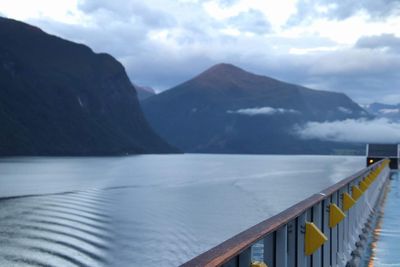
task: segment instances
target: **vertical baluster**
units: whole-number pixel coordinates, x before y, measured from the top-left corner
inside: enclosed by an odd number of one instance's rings
[[[238,258],[239,266],[240,267],[249,267],[251,264],[251,247],[250,247],[246,249],[246,250],[239,254],[239,260]]]
[[[307,267],[308,258],[305,254],[305,225],[307,216],[307,212],[305,212],[297,218],[297,267]]]
[[[287,226],[288,242],[288,246],[287,250],[288,256],[288,267],[295,267],[296,265],[296,249],[297,251],[296,242],[296,220],[289,222]]]
[[[322,229],[322,206],[321,202],[320,202],[313,207],[312,218],[313,223],[319,228],[317,229]],[[321,265],[322,260],[321,257],[321,248],[320,248],[312,254],[312,266],[315,267],[320,267]]]
[[[338,253],[338,248],[339,244],[338,240],[339,240],[338,226],[337,226],[331,229],[330,248],[331,246],[331,253],[330,257],[331,261],[331,265],[332,267],[336,267],[337,265]],[[331,202],[335,204],[339,207],[340,207],[339,199],[339,195],[338,192],[335,192],[331,197]]]
[[[331,240],[332,239],[331,235],[331,231],[329,227],[329,206],[331,202],[330,197],[322,201],[322,212],[323,216],[322,221],[322,230],[324,234],[328,237],[328,241],[323,245],[322,252],[322,266],[324,267],[328,267],[330,266]]]
[[[286,225],[282,227],[276,232],[276,266],[283,267],[287,267],[287,260],[288,256],[287,249],[287,225]]]
[[[350,260],[351,251],[350,244],[351,240],[350,235],[350,225],[352,213],[351,215],[351,209],[346,212],[346,217],[344,220],[344,227],[343,232],[344,230],[343,243],[343,253],[345,261],[346,262]],[[349,185],[347,185],[343,188],[345,188],[345,192],[351,195],[350,188],[349,190]]]
[[[268,235],[264,238],[264,261],[267,265],[268,267],[272,267],[276,266],[275,263],[275,232]]]
[[[351,252],[355,249],[356,237],[355,227],[356,213],[356,209],[358,204],[357,202],[359,201],[356,201],[355,205],[350,209],[348,213],[349,215],[348,224],[348,228],[347,232],[348,240],[347,239],[348,245],[348,253],[349,261],[351,258]],[[352,187],[354,184],[354,182],[352,182],[348,184],[349,195],[353,196],[352,195]]]
[[[338,259],[337,264],[340,266],[344,266],[346,262],[344,252],[345,247],[344,249],[345,242],[344,244],[345,238],[345,226],[347,218],[347,217],[344,220],[339,223],[337,227],[338,233]],[[338,200],[340,204],[339,207],[343,209],[343,192],[344,194],[347,190],[345,188],[341,188],[339,191],[339,196]],[[347,216],[347,212],[346,211],[346,216]]]
[[[233,258],[228,262],[222,265],[222,267],[238,267],[238,256],[236,256]]]
[[[360,232],[361,231],[360,227],[363,222],[362,213],[362,208],[364,200],[363,199],[363,195],[361,195],[361,196],[358,200],[355,206],[355,210],[354,215],[355,213],[354,224],[354,237],[356,242],[358,241]],[[360,178],[359,178],[354,181],[354,186],[358,186],[358,185]]]

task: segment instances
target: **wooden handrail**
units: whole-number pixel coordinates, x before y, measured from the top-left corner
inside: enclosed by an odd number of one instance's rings
[[[318,193],[313,195],[289,208],[265,220],[238,234],[187,262],[181,265],[181,267],[204,267],[219,266],[225,263],[248,248],[255,243],[269,234],[274,232],[284,225],[295,219],[307,210],[323,200],[329,197],[336,192],[358,178],[368,173],[383,161],[382,160],[365,168]]]

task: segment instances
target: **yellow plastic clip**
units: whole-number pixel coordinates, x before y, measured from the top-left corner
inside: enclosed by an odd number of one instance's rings
[[[344,211],[348,211],[356,202],[348,193],[343,193],[343,209]]]
[[[360,181],[359,185],[359,189],[360,188],[362,192],[364,192],[368,189],[368,185],[363,181]]]
[[[363,193],[357,186],[353,186],[352,189],[352,197],[354,200],[358,200],[362,195]]]
[[[315,224],[310,222],[306,222],[305,235],[305,255],[307,256],[311,255],[317,250],[328,240],[326,236],[319,230]]]
[[[331,205],[330,203],[329,213],[330,211],[329,220],[329,227],[332,228],[333,228],[345,218],[346,216],[343,212],[337,205],[332,203]]]
[[[268,267],[266,263],[258,261],[255,261],[251,263],[251,267]]]

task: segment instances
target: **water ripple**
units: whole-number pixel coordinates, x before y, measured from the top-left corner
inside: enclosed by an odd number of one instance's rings
[[[109,215],[110,200],[104,197],[101,190],[89,190],[91,191],[71,192],[43,195],[30,195],[4,198],[0,199],[0,248],[0,266],[36,266],[41,267],[64,266],[103,266],[108,265],[107,254],[113,239],[113,233],[111,229],[111,219]]]

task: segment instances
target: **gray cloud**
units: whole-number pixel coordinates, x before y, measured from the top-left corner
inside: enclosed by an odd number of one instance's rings
[[[360,11],[365,11],[369,14],[374,18],[380,18],[385,17],[389,15],[399,14],[400,2],[396,0],[365,0],[361,1],[347,0],[342,0],[337,2],[337,8],[333,9],[330,13],[333,17],[340,19],[345,19]],[[319,1],[323,4],[328,5],[333,2],[328,0]]]
[[[367,143],[400,143],[400,124],[390,121],[387,119],[382,118],[373,120],[359,119],[360,120],[348,119],[343,121],[325,122],[310,122],[302,126],[297,126],[295,129],[295,133],[304,139],[313,139],[326,140],[338,142]]]
[[[145,25],[153,27],[162,28],[170,27],[176,25],[176,19],[168,13],[153,6],[152,7],[148,6],[143,2],[139,1],[126,1],[125,4],[121,4],[119,1],[93,0],[82,0],[78,2],[78,8],[82,11],[87,14],[91,14],[95,16],[100,16],[105,13],[111,13],[115,20],[130,22],[129,21],[137,22],[138,19]]]
[[[400,86],[400,74],[396,71],[400,66],[400,55],[387,52],[353,48],[327,52],[287,57],[282,60],[281,64],[287,68],[274,75],[281,77],[295,83],[299,83],[312,88],[327,90],[337,91],[345,93],[360,103],[368,103],[374,101],[379,101],[395,103],[400,100],[398,90]],[[274,70],[270,69],[272,73],[280,68]]]
[[[392,34],[381,34],[383,35],[375,36],[368,36],[360,38],[355,45],[355,47],[359,48],[378,49],[387,49],[391,51],[389,52],[393,52],[397,53],[400,52],[400,38],[399,38]]]
[[[297,37],[284,37],[273,32],[263,14],[258,11],[250,10],[225,20],[217,20],[210,17],[202,7],[202,1],[168,1],[162,0],[134,1],[79,0],[79,7],[88,22],[81,25],[60,23],[46,18],[28,20],[28,22],[36,25],[53,34],[88,45],[96,52],[108,52],[123,63],[131,80],[136,83],[151,86],[159,90],[167,89],[191,78],[212,65],[222,62],[229,62],[252,72],[317,89],[344,92],[357,101],[363,103],[378,101],[390,103],[400,102],[399,84],[400,76],[397,70],[400,66],[400,54],[398,48],[398,37],[391,35],[385,35],[361,38],[354,47],[342,48],[335,51],[324,51],[314,52],[303,55],[289,53],[292,48],[301,49],[324,47],[335,47],[336,43],[330,39],[316,35],[305,35]],[[329,5],[332,1],[299,1],[299,17],[311,4],[315,13],[310,19],[320,16],[340,16],[336,12],[345,6],[350,6],[354,13],[357,7],[373,11],[374,4],[370,1],[351,4],[358,1],[345,1],[328,10],[328,14],[317,13],[315,5]],[[222,30],[230,26],[241,31],[254,32],[254,36],[241,35],[237,37],[225,35]],[[395,13],[398,5],[390,4],[391,12],[384,7],[376,8],[377,14],[389,16]],[[236,1],[223,0],[218,2],[225,6],[233,5]],[[385,1],[378,1],[376,5],[382,5]]]
[[[325,17],[333,19],[344,20],[360,12],[366,12],[372,19],[377,20],[385,19],[387,16],[398,15],[400,14],[400,1],[396,0],[365,0],[361,1],[347,0],[336,1],[326,0],[300,0],[297,5],[298,13],[289,20],[288,25],[295,25],[304,22],[306,22],[319,17]]]
[[[252,9],[248,10],[250,11],[240,13],[240,14],[236,16],[231,18],[228,20],[228,24],[233,26],[241,31],[250,32],[260,34],[266,33],[270,31],[271,26],[266,18],[262,12]]]
[[[390,55],[383,53],[379,53],[372,51],[356,50],[351,49],[347,50],[337,51],[318,55],[317,60],[314,56],[315,64],[310,70],[312,74],[321,75],[326,75],[339,74],[344,76],[348,75],[352,76],[356,74],[373,75],[380,75],[389,71],[394,67],[400,66],[399,56]]]
[[[218,3],[222,6],[228,7],[233,5],[237,3],[240,0],[218,0]]]
[[[249,44],[258,47],[263,46],[262,51],[248,49],[243,51],[241,47],[251,47],[246,42],[242,43],[234,39],[208,39],[201,33],[194,33],[191,28],[189,33],[184,35],[187,40],[181,40],[181,47],[171,49],[163,44],[143,38],[148,32],[140,25],[134,26],[123,24],[110,24],[101,28],[88,28],[43,21],[39,23],[54,34],[62,32],[64,37],[90,45],[96,52],[107,52],[118,58],[125,66],[132,81],[142,84],[149,85],[159,89],[166,89],[191,78],[212,65],[221,62],[230,62],[256,73],[273,77],[293,83],[297,83],[317,89],[330,90],[344,92],[362,103],[368,103],[374,101],[394,102],[400,101],[400,93],[396,93],[399,86],[400,76],[397,70],[400,66],[400,56],[375,51],[352,49],[344,51],[327,52],[308,55],[275,55],[273,49],[261,42],[257,44]],[[277,40],[273,38],[266,43],[283,43],[284,45],[301,47],[306,45],[307,41],[297,40]],[[316,40],[310,42],[325,44],[330,41]]]

